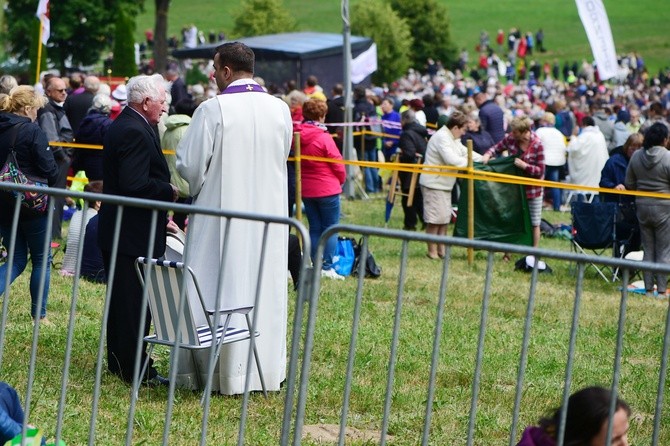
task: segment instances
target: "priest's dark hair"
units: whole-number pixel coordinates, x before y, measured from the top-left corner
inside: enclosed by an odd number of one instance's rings
[[[255,55],[252,49],[240,42],[228,42],[217,47],[216,51],[219,56],[220,67],[227,66],[234,72],[241,72],[254,73],[254,69]]]

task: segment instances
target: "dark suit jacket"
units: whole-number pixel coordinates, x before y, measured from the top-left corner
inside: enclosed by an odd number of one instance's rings
[[[107,194],[164,201],[172,201],[173,196],[168,165],[162,152],[156,132],[142,117],[128,106],[111,125],[105,136],[103,144],[103,193]],[[130,256],[146,256],[151,228],[151,209],[124,207],[122,220],[118,253]],[[98,243],[102,250],[111,251],[112,247],[117,210],[117,205],[103,203],[100,210]],[[167,213],[159,210],[153,256],[157,258],[163,255],[165,251]]]
[[[69,95],[66,99],[63,107],[67,116],[73,131],[76,134],[82,121],[86,115],[93,102],[94,94],[88,91],[87,91],[74,95]]]
[[[326,116],[326,123],[339,123],[344,122],[344,110],[345,104],[343,95],[336,98],[327,100],[327,104],[328,108]],[[340,126],[328,126],[328,133],[336,135],[335,141],[338,148],[342,153],[344,131],[343,130],[344,128]]]
[[[172,109],[181,101],[190,97],[186,86],[183,80],[179,77],[173,81],[170,91],[171,97],[171,107]]]

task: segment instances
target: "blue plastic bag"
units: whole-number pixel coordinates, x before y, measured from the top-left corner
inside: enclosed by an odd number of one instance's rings
[[[338,274],[342,276],[349,276],[352,272],[356,257],[355,250],[355,245],[356,243],[354,239],[345,237],[338,237],[337,246],[337,253],[333,260],[333,267]]]

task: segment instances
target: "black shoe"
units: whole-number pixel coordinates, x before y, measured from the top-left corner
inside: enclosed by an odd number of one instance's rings
[[[143,385],[148,387],[152,387],[169,386],[169,380],[166,378],[158,374],[156,374],[151,378],[143,381]]]

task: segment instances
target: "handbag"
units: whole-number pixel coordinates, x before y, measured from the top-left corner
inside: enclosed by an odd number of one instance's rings
[[[377,264],[372,253],[368,249],[366,260],[364,277],[369,278],[377,278],[381,276],[382,272],[381,266]],[[355,256],[356,258],[352,270],[352,275],[357,276],[358,272],[359,264],[361,256],[362,238],[357,244],[355,248]]]
[[[46,179],[33,176],[24,173],[20,168],[16,158],[16,154],[14,149],[17,133],[22,124],[15,125],[10,150],[4,165],[0,171],[0,182],[18,184],[29,186],[49,187]],[[48,195],[46,192],[30,191],[10,191],[14,197],[20,196],[22,207],[35,213],[45,213],[48,209]]]

